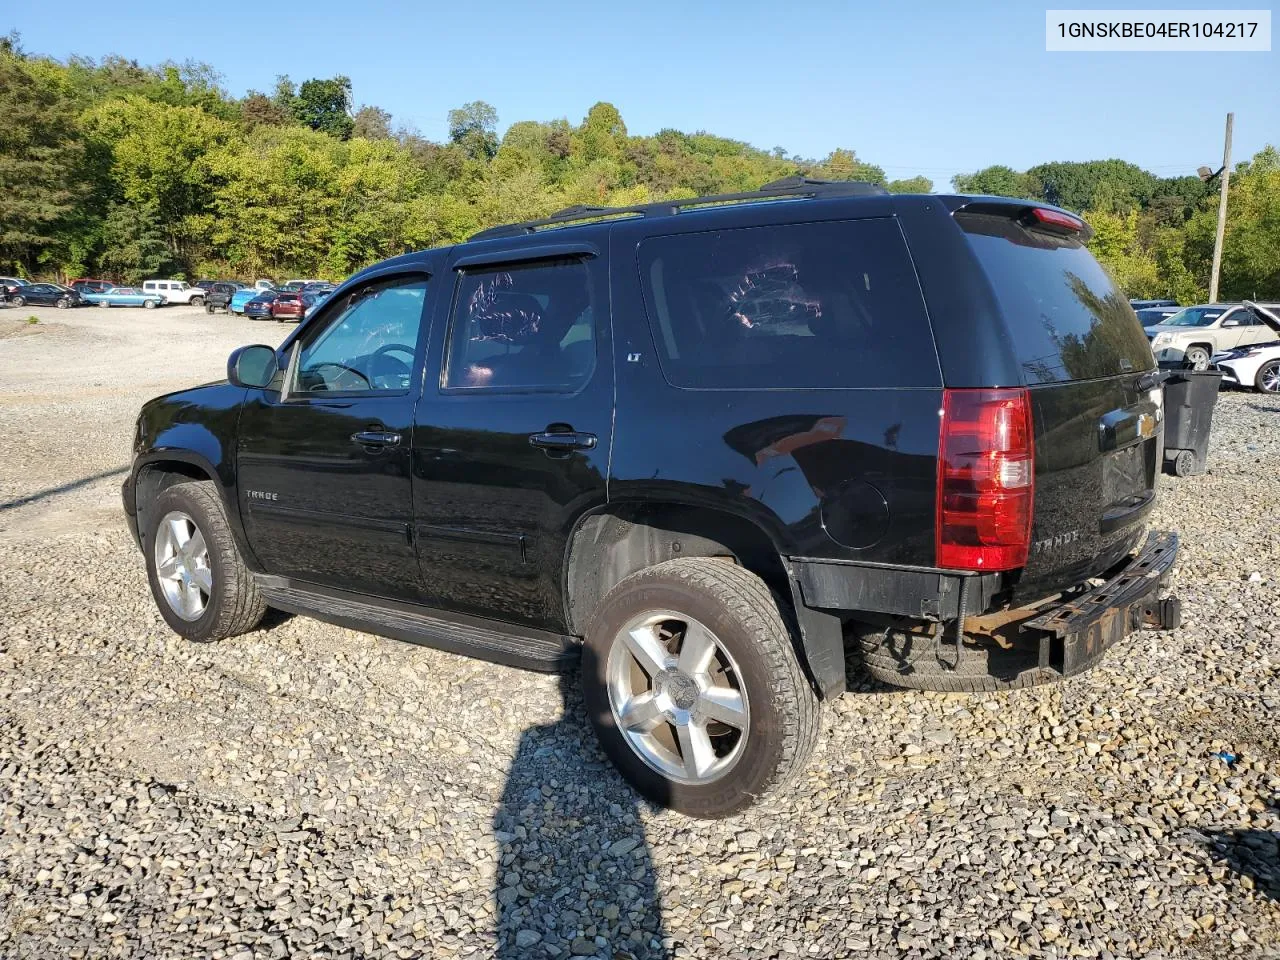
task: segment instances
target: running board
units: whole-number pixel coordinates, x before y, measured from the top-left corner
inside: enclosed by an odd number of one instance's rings
[[[258,575],[254,577],[267,604],[271,607],[292,613],[310,616],[336,625],[488,661],[541,672],[558,672],[571,668],[579,659],[580,645],[578,638],[532,629],[524,630],[509,624],[388,600],[372,601],[369,597],[295,583],[278,576]]]

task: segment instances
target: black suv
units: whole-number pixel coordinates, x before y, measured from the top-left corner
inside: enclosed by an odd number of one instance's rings
[[[206,287],[205,307],[206,313],[212,314],[219,310],[230,313],[229,303],[231,299],[241,286],[231,282],[215,281],[209,283]]]
[[[559,671],[580,658],[586,705],[608,755],[647,797],[696,816],[721,816],[748,805],[802,767],[820,730],[820,701],[844,692],[848,656],[875,678],[905,686],[970,692],[1028,685],[1084,671],[1132,629],[1175,625],[1178,602],[1159,595],[1178,548],[1174,534],[1146,532],[1162,455],[1162,388],[1148,343],[1129,304],[1083,245],[1090,229],[1070,213],[1025,201],[986,197],[888,195],[873,187],[792,179],[750,193],[616,209],[573,208],[547,219],[486,230],[465,244],[392,258],[350,278],[276,349],[248,345],[231,354],[227,380],[159,398],[142,408],[123,497],[161,614],[179,634],[206,642],[254,629],[268,606],[520,667]]]

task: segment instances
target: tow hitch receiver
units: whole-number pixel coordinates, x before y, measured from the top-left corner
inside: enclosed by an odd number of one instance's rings
[[[1158,598],[1177,556],[1178,538],[1172,531],[1159,531],[1150,534],[1146,543],[1136,556],[1108,581],[1084,594],[1055,606],[1040,616],[1025,622],[1023,628],[1040,634],[1040,665],[1060,671],[1064,677],[1077,674],[1091,668],[1110,647],[1132,631],[1143,629],[1175,629],[1181,622],[1180,602],[1176,597]]]

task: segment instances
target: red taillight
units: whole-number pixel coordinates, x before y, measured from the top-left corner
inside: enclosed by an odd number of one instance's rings
[[[1077,218],[1059,211],[1043,208],[1034,208],[1030,211],[1035,220],[1041,224],[1064,229],[1073,232],[1081,232],[1084,228],[1084,223]]]
[[[1025,389],[945,389],[940,426],[938,475],[937,562],[939,567],[972,570],[1010,570],[1025,565],[1029,550],[1034,496],[1034,463],[1033,426],[1029,392]]]

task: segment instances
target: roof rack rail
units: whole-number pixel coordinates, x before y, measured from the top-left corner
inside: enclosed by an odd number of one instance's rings
[[[540,229],[565,225],[580,221],[676,215],[686,208],[733,203],[771,200],[783,197],[803,198],[884,195],[888,192],[883,187],[862,181],[824,181],[796,175],[765,184],[756,191],[679,199],[632,206],[618,207],[575,205],[556,212],[545,218],[498,226],[475,233],[468,239],[479,240],[512,237],[535,233]]]

